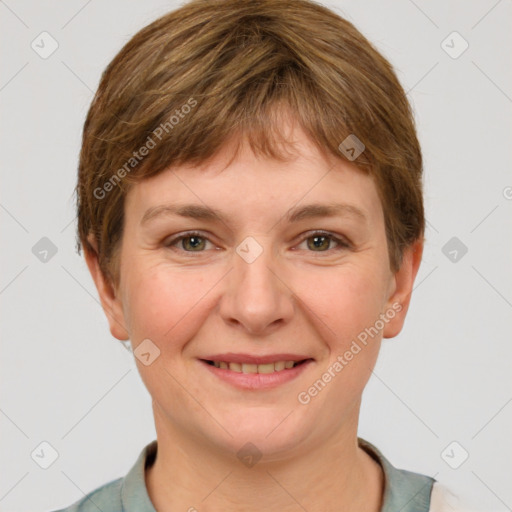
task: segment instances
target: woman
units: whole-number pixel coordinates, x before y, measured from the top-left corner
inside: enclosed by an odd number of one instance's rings
[[[131,341],[139,372],[152,398],[157,440],[147,445],[126,477],[108,483],[65,510],[148,511],[356,511],[376,512],[444,510],[448,496],[431,477],[394,468],[376,447],[356,435],[361,398],[377,358],[382,338],[394,338],[402,329],[422,255],[425,225],[422,192],[422,157],[408,100],[389,62],[348,22],[328,9],[308,0],[212,1],[194,0],[145,27],[126,44],[105,71],[85,123],[77,189],[79,240],[114,337]]]

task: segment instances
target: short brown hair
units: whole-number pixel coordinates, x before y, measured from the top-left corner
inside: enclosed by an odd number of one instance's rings
[[[101,270],[117,285],[119,276],[117,251],[122,237],[124,218],[124,199],[132,183],[158,174],[172,165],[204,163],[234,137],[247,137],[254,152],[281,160],[280,144],[286,144],[280,135],[278,110],[285,107],[319,149],[344,160],[348,158],[340,149],[340,143],[353,134],[365,145],[364,152],[353,162],[374,178],[383,207],[391,268],[395,271],[400,268],[404,248],[423,237],[425,225],[422,190],[422,157],[410,105],[391,65],[353,25],[332,11],[310,0],[193,0],[142,29],[123,47],[104,71],[84,125],[77,189],[78,236],[77,249],[93,250],[86,237],[94,234]]]

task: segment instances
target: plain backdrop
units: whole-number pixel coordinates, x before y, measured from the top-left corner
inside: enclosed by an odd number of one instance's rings
[[[392,62],[413,106],[425,160],[425,200],[428,223],[426,247],[405,327],[397,338],[384,340],[380,358],[364,395],[359,435],[375,444],[395,466],[429,474],[487,512],[511,510],[512,396],[511,376],[512,342],[512,176],[511,172],[512,68],[510,64],[512,3],[508,0],[456,1],[432,0],[332,0],[324,3],[352,21]],[[126,473],[146,443],[156,438],[149,396],[137,372],[132,353],[111,336],[84,261],[75,251],[75,218],[73,193],[83,120],[104,68],[128,39],[149,22],[180,4],[172,1],[72,0],[65,2],[8,0],[0,2],[1,74],[0,78],[1,160],[0,215],[1,230],[0,511],[45,511],[67,506],[91,490]],[[57,459],[44,470],[34,453],[50,457],[54,449]],[[40,53],[49,52],[57,42],[58,48],[44,59]]]

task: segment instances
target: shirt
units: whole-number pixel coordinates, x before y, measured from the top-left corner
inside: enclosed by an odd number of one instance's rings
[[[438,484],[434,478],[417,473],[395,468],[374,445],[358,437],[358,444],[363,449],[381,465],[384,476],[384,490],[382,506],[380,512],[442,512],[447,511],[454,512],[462,509],[454,508],[454,503],[449,501],[449,492]],[[54,512],[125,512],[156,512],[148,494],[145,482],[145,468],[153,464],[157,449],[157,440],[154,440],[143,449],[133,466],[125,476],[112,481],[90,492],[84,497],[68,507]]]

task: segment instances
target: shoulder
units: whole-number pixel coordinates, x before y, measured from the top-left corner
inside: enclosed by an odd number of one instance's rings
[[[432,489],[429,512],[478,512],[476,509],[472,508],[449,489],[442,484],[436,481],[433,486]]]
[[[52,511],[53,512],[119,512],[123,510],[127,510],[139,512],[156,512],[148,495],[145,483],[145,467],[153,463],[156,455],[158,441],[154,440],[143,448],[134,464],[125,476],[112,480],[90,492],[82,498],[66,508]]]
[[[52,511],[55,512],[98,512],[98,510],[105,512],[122,510],[121,495],[121,489],[124,478],[118,478],[92,491],[82,498],[68,507],[63,509]]]

